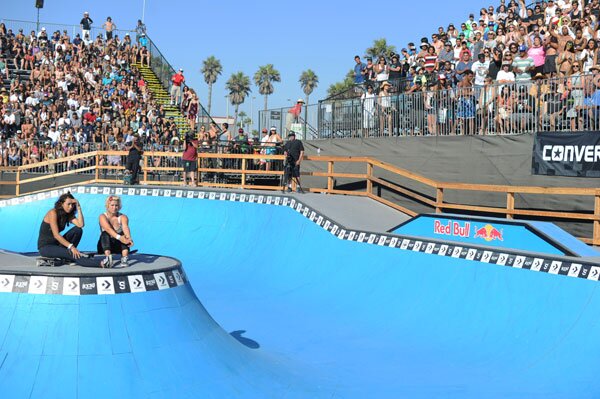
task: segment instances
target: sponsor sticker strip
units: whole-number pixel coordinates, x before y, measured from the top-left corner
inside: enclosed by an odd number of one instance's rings
[[[161,290],[177,287],[185,284],[187,280],[181,268],[176,268],[171,270],[154,273],[145,273],[133,275],[105,276],[83,276],[75,277],[53,276],[37,276],[6,274],[0,274],[0,293],[56,294],[61,295],[111,295],[125,293],[132,293]]]
[[[78,186],[0,201],[0,208],[59,196],[68,191],[81,194],[106,194],[172,197],[194,199],[202,199],[275,205],[289,207],[340,239],[435,255],[542,272],[599,281],[600,277],[600,265],[571,262],[560,258],[550,257],[539,258],[505,253],[500,250],[485,250],[464,244],[441,243],[429,241],[425,239],[413,239],[347,229],[294,198],[280,195],[233,193],[211,191],[179,190],[152,188],[124,188],[88,186]],[[127,292],[137,292],[162,289],[167,286],[158,283],[155,279],[141,282],[127,280]],[[24,276],[0,276],[0,292],[8,292],[3,285],[6,277],[6,286],[16,287],[13,292],[22,292],[24,281],[16,279]],[[99,294],[105,293],[97,280],[93,289]],[[66,294],[79,288],[69,286],[63,290]],[[183,272],[177,272],[181,273],[176,281],[183,281]],[[29,292],[29,278],[27,278],[27,288],[25,292]],[[32,293],[42,289],[34,286]],[[81,294],[85,296],[85,290],[81,288]],[[120,293],[115,286],[115,293]],[[111,291],[109,287],[104,289]],[[126,283],[121,281],[121,285]]]

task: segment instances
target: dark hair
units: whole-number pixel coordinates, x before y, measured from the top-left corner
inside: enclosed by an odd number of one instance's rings
[[[68,199],[74,199],[73,195],[69,192],[61,195],[54,205],[54,209],[57,215],[57,222],[60,230],[64,229],[64,226],[68,225],[69,221],[76,211],[75,207],[68,213],[64,211],[63,206],[64,202]]]
[[[225,122],[221,125],[223,125],[225,129],[228,129],[229,125],[227,122]]]

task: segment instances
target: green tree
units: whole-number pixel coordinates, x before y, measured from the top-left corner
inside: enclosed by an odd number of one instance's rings
[[[351,89],[354,87],[354,71],[351,69],[346,75],[343,81],[334,83],[330,85],[327,91],[327,97],[330,98],[334,97],[339,98],[350,98],[355,96],[354,90]]]
[[[244,128],[244,122],[247,116],[247,115],[244,111],[240,111],[238,115],[239,119],[238,125],[237,126],[241,128]]]
[[[379,57],[383,55],[389,57],[392,52],[396,52],[396,48],[392,45],[388,45],[386,38],[375,39],[372,46],[366,49],[366,55],[372,57]]]
[[[273,82],[280,82],[281,80],[280,73],[274,68],[273,64],[267,64],[259,67],[258,71],[254,74],[254,82],[259,89],[259,93],[264,96],[264,110],[266,111],[268,108],[268,96],[274,92]]]
[[[231,103],[234,107],[234,122],[233,126],[237,126],[237,122],[239,107],[239,105],[243,103],[248,95],[251,91],[250,86],[250,78],[241,71],[231,75],[229,79],[226,83],[226,88],[229,92],[229,99]]]
[[[304,108],[304,124],[305,134],[307,134],[308,112],[309,96],[318,85],[319,82],[318,77],[315,72],[310,69],[302,72],[299,78],[300,85],[303,91],[306,96],[306,105]]]
[[[310,104],[309,103],[309,96],[318,85],[319,82],[318,77],[315,72],[310,69],[302,72],[299,79],[300,84],[303,91],[306,96],[306,105]]]
[[[209,115],[211,114],[212,92],[213,85],[217,80],[218,76],[222,74],[222,66],[219,60],[213,56],[209,56],[206,60],[203,61],[203,66],[201,72],[203,73],[205,82],[208,84],[208,98],[207,111]]]

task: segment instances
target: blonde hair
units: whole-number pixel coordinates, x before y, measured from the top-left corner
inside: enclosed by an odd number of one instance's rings
[[[107,211],[108,209],[111,201],[117,201],[118,205],[118,210],[120,210],[122,206],[121,199],[119,196],[113,195],[109,195],[111,196],[108,196],[105,202],[105,207]]]

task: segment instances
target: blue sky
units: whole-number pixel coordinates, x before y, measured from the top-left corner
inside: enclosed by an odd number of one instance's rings
[[[149,35],[173,66],[184,68],[187,83],[198,91],[202,103],[206,105],[207,87],[200,72],[202,61],[212,54],[222,61],[223,71],[213,90],[213,115],[223,116],[226,112],[225,82],[234,72],[242,71],[251,78],[260,65],[271,63],[281,72],[281,83],[275,83],[275,93],[269,97],[269,108],[286,106],[303,95],[298,80],[302,71],[310,68],[319,76],[320,84],[311,96],[310,103],[323,99],[330,84],[339,81],[354,64],[353,58],[356,53],[362,55],[375,39],[384,37],[399,49],[423,36],[430,36],[440,25],[445,26],[450,22],[459,23],[467,19],[469,12],[477,13],[481,7],[500,2],[454,2],[434,0],[423,2],[388,1],[384,2],[346,1],[321,1],[307,0],[303,2],[277,1],[214,1],[146,0],[145,17]],[[89,11],[95,25],[101,25],[109,15],[119,28],[133,28],[142,14],[143,0],[122,0],[84,1],[46,0],[39,21],[69,24],[78,24],[84,11]],[[36,21],[35,0],[4,1],[0,16],[4,19]],[[263,107],[263,98],[253,84],[251,94],[254,112]],[[249,114],[251,109],[250,97],[239,108]]]

